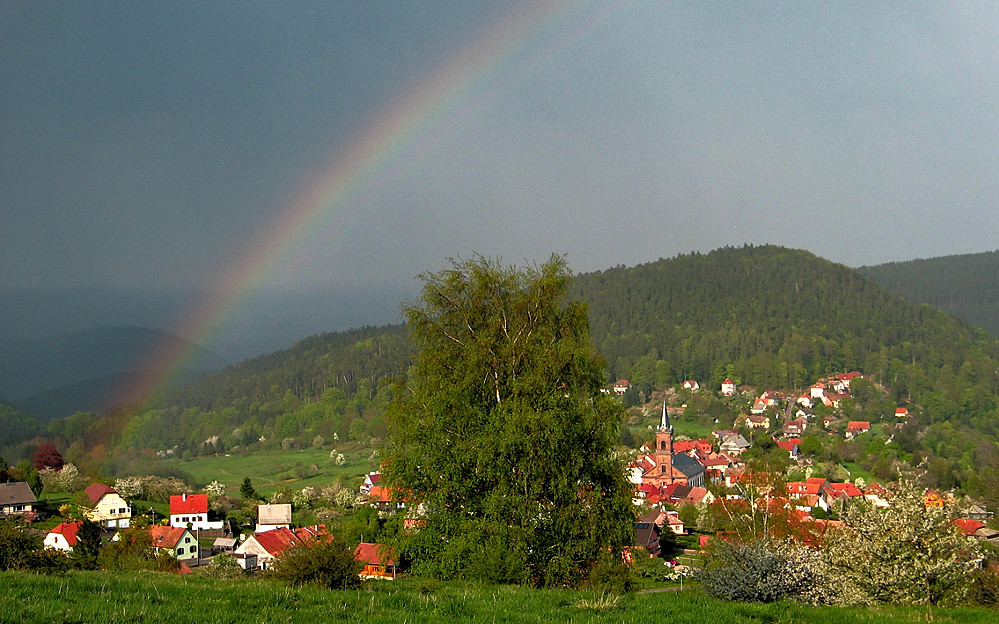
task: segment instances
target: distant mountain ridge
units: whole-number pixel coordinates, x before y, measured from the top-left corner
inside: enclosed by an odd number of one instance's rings
[[[861,267],[856,270],[874,280],[890,291],[914,303],[925,303],[946,311],[999,337],[999,251],[955,255]]]
[[[127,388],[140,376],[168,363],[150,361],[154,354],[164,349],[189,351],[191,355],[184,362],[187,374],[208,372],[224,368],[228,364],[222,358],[177,336],[160,330],[141,327],[112,327],[83,331],[57,336],[0,343],[0,395],[30,411],[44,421],[85,409],[100,411],[127,395]]]

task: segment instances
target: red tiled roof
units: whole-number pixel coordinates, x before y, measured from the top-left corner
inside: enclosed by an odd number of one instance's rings
[[[159,548],[165,548],[174,549],[183,535],[186,529],[182,527],[174,527],[158,525],[154,525],[149,527],[152,538],[152,546]]]
[[[863,492],[858,487],[852,483],[830,483],[828,488],[838,495],[844,495],[852,498],[862,496]]]
[[[82,521],[61,522],[48,533],[53,534],[62,534],[70,547],[74,546],[77,542],[77,535],[78,531],[82,525]]]
[[[953,519],[954,524],[958,526],[964,535],[973,535],[979,529],[985,526],[983,523],[975,520],[962,518]]]
[[[361,542],[355,549],[354,554],[354,559],[367,564],[395,565],[392,555],[391,549],[387,546],[381,544]]]
[[[870,428],[870,421],[849,421],[847,427],[847,431],[853,432],[857,432],[868,431]]]
[[[185,495],[174,495],[170,496],[170,515],[183,514],[192,514],[207,513],[208,509],[208,498],[207,494],[189,494]]]
[[[96,506],[100,499],[107,494],[116,492],[113,488],[105,484],[95,482],[85,488],[84,492],[91,506]]]
[[[308,527],[293,530],[285,528],[280,528],[254,534],[254,540],[272,556],[276,556],[288,549],[311,541],[319,536],[327,534],[324,526],[320,524],[318,528]]]
[[[789,494],[810,495],[816,495],[820,493],[824,482],[822,479],[822,483],[798,482],[790,482],[786,484],[786,490]]]

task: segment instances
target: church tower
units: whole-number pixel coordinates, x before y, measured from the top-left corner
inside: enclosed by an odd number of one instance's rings
[[[673,429],[668,417],[667,408],[664,401],[660,425],[656,433],[656,448],[653,456],[659,467],[659,471],[663,478],[672,478],[673,440]]]

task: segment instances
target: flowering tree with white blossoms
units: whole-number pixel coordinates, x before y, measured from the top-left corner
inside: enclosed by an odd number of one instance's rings
[[[981,564],[983,553],[977,540],[963,534],[953,522],[954,505],[932,506],[924,503],[924,491],[910,478],[905,478],[895,487],[888,508],[861,503],[850,507],[843,514],[844,528],[829,532],[824,554],[829,574],[839,579],[844,602],[867,604],[877,603],[936,604],[949,599],[957,601],[968,584],[968,580]]]

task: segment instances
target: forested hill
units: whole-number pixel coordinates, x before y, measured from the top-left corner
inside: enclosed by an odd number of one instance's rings
[[[958,255],[861,267],[857,270],[877,282],[892,292],[914,303],[926,303],[935,306],[986,330],[994,336],[999,337],[999,250],[981,253]]]
[[[910,304],[853,270],[802,251],[769,246],[720,249],[711,253],[684,255],[643,265],[578,275],[569,295],[589,302],[593,343],[610,363],[608,379],[627,378],[642,391],[694,378],[707,388],[717,388],[724,377],[765,388],[798,390],[829,373],[859,370],[890,388],[889,401],[918,408],[924,423],[943,422],[991,435],[999,434],[999,341],[935,308]],[[211,452],[279,444],[306,445],[336,438],[366,444],[385,435],[381,411],[391,396],[389,379],[406,372],[414,354],[404,326],[395,325],[319,335],[300,341],[293,348],[258,357],[171,392],[154,405],[104,419],[79,417],[53,422],[49,432],[65,441],[84,439],[87,446],[204,452],[204,441],[213,439]]]
[[[909,304],[854,270],[802,251],[770,246],[744,247],[680,256],[630,268],[618,268],[578,276],[573,285],[572,294],[589,302],[592,339],[612,367],[612,374],[642,385],[672,383],[689,377],[717,386],[726,376],[759,386],[796,389],[831,371],[861,370],[882,377],[902,397],[909,395],[917,367],[926,375],[945,366],[954,372],[969,362],[988,376],[994,375],[997,343],[954,318],[932,308]]]
[[[288,349],[262,355],[205,377],[194,383],[173,390],[157,402],[159,407],[177,406],[184,408],[194,407],[203,410],[219,410],[229,407],[245,410],[267,409],[276,401],[309,401],[320,397],[330,389],[337,389],[350,397],[363,385],[373,390],[380,380],[404,374],[411,360],[413,350],[404,325],[379,326],[332,333],[324,333],[301,340]]]

